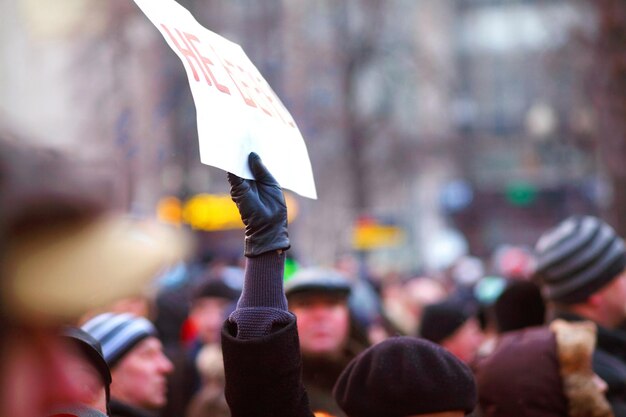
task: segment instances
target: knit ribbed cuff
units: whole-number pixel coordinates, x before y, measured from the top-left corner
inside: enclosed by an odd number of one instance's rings
[[[287,302],[283,288],[283,282],[285,259],[285,252],[272,251],[253,258],[247,258],[246,269],[242,293],[237,305],[237,309],[256,307],[268,307],[287,311]]]
[[[246,270],[244,280],[243,290],[236,309],[229,317],[229,322],[235,325],[236,330],[234,336],[240,339],[248,340],[269,335],[278,328],[281,328],[293,320],[293,316],[287,311],[287,303],[283,288],[283,281],[285,258],[284,252],[272,251],[253,258],[247,258]]]
[[[234,336],[239,339],[248,340],[264,337],[283,328],[296,319],[293,314],[285,310],[265,307],[255,307],[253,308],[243,308],[235,310],[229,317],[229,322],[235,325]]]

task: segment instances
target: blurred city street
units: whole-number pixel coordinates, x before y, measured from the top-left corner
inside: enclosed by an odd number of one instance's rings
[[[624,232],[622,184],[625,177],[622,106],[624,93],[608,86],[624,82],[611,36],[619,37],[611,26],[610,2],[560,0],[512,1],[462,0],[304,2],[300,1],[186,1],[181,1],[203,26],[241,45],[292,114],[308,146],[320,200],[292,199],[298,211],[291,224],[294,254],[306,254],[305,262],[332,263],[337,256],[358,249],[358,225],[373,222],[397,228],[399,239],[367,243],[365,251],[374,268],[408,271],[441,266],[428,252],[462,239],[460,252],[487,257],[501,244],[531,245],[541,230],[572,211],[607,215]],[[182,66],[132,0],[5,0],[1,3],[0,106],[4,119],[32,141],[69,149],[100,177],[116,204],[140,216],[153,215],[165,204],[176,218],[175,199],[183,209],[191,199],[197,205],[203,193],[224,195],[223,173],[199,163],[194,106]],[[215,230],[194,223],[197,213],[191,208],[183,221],[200,230]]]
[[[626,417],[626,0],[0,0],[0,417]]]

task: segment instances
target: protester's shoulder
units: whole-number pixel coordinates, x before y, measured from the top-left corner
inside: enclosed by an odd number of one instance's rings
[[[131,406],[127,404],[117,400],[111,398],[110,405],[111,412],[110,413],[110,417],[155,417],[155,416],[147,412]]]
[[[600,348],[597,348],[593,357],[593,366],[596,373],[611,386],[614,384],[619,384],[626,388],[626,362],[622,359],[605,351]]]

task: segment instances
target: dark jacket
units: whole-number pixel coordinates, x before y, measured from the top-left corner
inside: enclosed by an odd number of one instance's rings
[[[598,325],[596,350],[593,357],[593,369],[608,385],[606,396],[611,406],[616,417],[626,417],[626,332],[618,329],[613,330]],[[571,313],[559,312],[556,317],[569,321],[580,321],[584,319],[577,315]]]
[[[301,380],[302,365],[295,316],[292,321],[284,327],[260,338],[245,340],[236,338],[235,324],[230,321],[225,322],[222,332],[222,347],[224,360],[226,383],[225,394],[233,417],[312,417],[307,396]]]
[[[548,326],[532,328],[506,333],[500,339],[493,353],[479,361],[476,368],[476,378],[478,387],[480,408],[484,417],[612,417],[609,404],[594,380],[594,375],[591,368],[596,334],[595,326],[590,322],[574,324],[559,320]]]
[[[140,409],[121,402],[111,398],[110,403],[110,417],[154,417],[155,415],[145,410]]]
[[[332,390],[340,374],[354,356],[346,354],[340,358],[332,360],[325,358],[308,358],[303,355],[303,372],[302,379],[308,395],[311,408],[314,411],[321,411],[329,413],[339,417],[344,417],[345,415],[336,402],[332,394]]]
[[[315,358],[302,355],[303,367],[303,373],[302,377],[304,385],[308,395],[311,408],[314,412],[325,412],[331,414],[336,417],[345,417],[345,414],[338,405],[333,396],[332,391],[336,381],[343,370],[356,356],[368,347],[368,342],[364,333],[357,322],[352,317],[351,320],[349,338],[345,348],[340,356],[335,358]]]

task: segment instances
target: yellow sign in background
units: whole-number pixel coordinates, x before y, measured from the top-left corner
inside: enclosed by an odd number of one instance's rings
[[[168,196],[161,199],[157,205],[157,216],[161,221],[172,224],[187,224],[196,230],[209,231],[215,231],[241,229],[244,227],[237,208],[229,195],[203,194],[196,194],[184,202],[176,197]],[[296,199],[290,193],[285,193],[285,199],[288,210],[288,221],[292,221],[297,216],[298,208]]]
[[[404,243],[406,239],[406,234],[403,228],[393,225],[382,224],[372,220],[370,221],[357,221],[353,230],[352,241],[353,248],[357,250],[368,250],[398,246]]]

